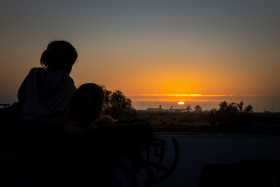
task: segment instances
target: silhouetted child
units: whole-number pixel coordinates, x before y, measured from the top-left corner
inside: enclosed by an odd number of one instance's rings
[[[18,99],[22,106],[21,117],[22,120],[27,120],[57,124],[63,124],[67,115],[67,111],[69,104],[76,89],[73,80],[69,75],[78,56],[76,49],[67,41],[54,41],[49,43],[46,50],[42,53],[40,61],[42,68],[32,68],[21,85],[18,91]]]

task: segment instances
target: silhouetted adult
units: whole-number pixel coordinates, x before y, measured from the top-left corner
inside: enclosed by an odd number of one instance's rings
[[[53,41],[47,45],[47,49],[42,53],[40,61],[42,68],[32,68],[21,85],[18,91],[18,98],[19,102],[22,106],[21,119],[56,124],[63,124],[67,115],[67,109],[74,93],[76,89],[73,80],[69,75],[78,56],[76,49],[67,41]]]

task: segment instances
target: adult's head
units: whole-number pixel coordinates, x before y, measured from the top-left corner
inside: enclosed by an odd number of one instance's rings
[[[82,125],[87,125],[98,118],[99,118],[100,115],[102,111],[105,96],[103,87],[93,83],[87,83],[80,86],[74,95],[70,104],[69,114],[69,118],[78,122]]]
[[[46,68],[54,70],[60,70],[64,71],[69,74],[71,73],[72,67],[76,60],[78,56],[76,49],[72,46],[69,42],[61,40],[57,40],[59,41],[52,41],[52,42],[48,44],[47,49],[42,53],[40,61],[41,65]]]

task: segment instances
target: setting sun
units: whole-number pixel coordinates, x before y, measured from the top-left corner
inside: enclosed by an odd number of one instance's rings
[[[178,101],[178,105],[184,105],[184,102],[180,101],[179,103]]]

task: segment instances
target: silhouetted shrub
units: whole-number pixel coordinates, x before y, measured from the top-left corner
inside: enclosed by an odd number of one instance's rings
[[[250,128],[254,121],[253,109],[252,105],[249,105],[243,108],[243,102],[238,103],[234,103],[234,102],[229,104],[225,101],[224,101],[219,104],[220,108],[217,110],[213,110],[209,112],[208,116],[208,120],[213,126],[217,126],[223,129],[234,130],[247,130]]]
[[[202,107],[200,105],[196,105],[194,109],[195,109],[195,112],[202,112]]]
[[[136,111],[132,106],[131,99],[127,98],[121,91],[117,90],[114,92],[113,92],[106,90],[105,93],[106,93],[105,98],[104,110],[104,114],[112,116],[113,118],[120,119],[129,119],[134,118],[137,116],[137,112]]]
[[[245,113],[253,112],[253,106],[251,105],[249,105],[243,108],[244,103],[243,102],[242,100],[240,103],[235,103],[233,102],[229,104],[225,101],[224,101],[219,104],[220,107],[218,111],[220,111],[225,112],[223,111],[232,112],[247,112]]]

